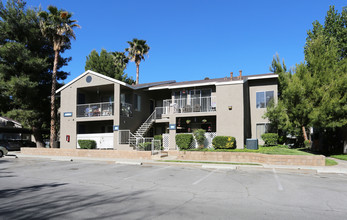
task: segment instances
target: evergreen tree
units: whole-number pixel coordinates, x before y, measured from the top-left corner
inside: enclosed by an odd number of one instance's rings
[[[52,74],[54,55],[54,50],[50,43],[42,36],[37,15],[38,10],[30,9],[26,9],[25,3],[21,1],[9,0],[5,7],[0,1],[0,105],[0,114],[14,119],[20,122],[23,126],[32,130],[39,148],[44,146],[42,134],[42,129],[48,129],[50,116],[49,109],[49,99],[50,89],[52,82]],[[59,57],[57,69],[65,65],[71,59]],[[66,79],[67,72],[57,71],[57,78],[61,80]],[[70,45],[65,45],[62,50],[68,49]]]
[[[91,52],[86,58],[85,70],[92,70],[118,80],[123,81],[129,84],[132,84],[133,82],[132,78],[129,78],[124,72],[125,69],[128,62],[128,61],[124,53],[118,52],[109,53],[105,49],[102,49],[99,56],[99,53],[95,50],[91,51]]]
[[[319,128],[328,141],[327,146],[331,150],[333,145],[339,142],[337,134],[347,130],[347,61],[346,57],[347,27],[347,12],[345,8],[340,15],[332,5],[326,15],[324,26],[317,21],[313,22],[313,29],[309,30],[304,50],[305,54],[305,63],[296,65],[292,75],[285,72],[285,64],[281,65],[278,55],[275,59],[274,57],[270,70],[279,75],[279,92],[280,90],[279,103],[275,106],[270,106],[265,116],[269,118],[270,122],[280,130],[299,136],[301,134],[306,138],[306,134],[305,127],[310,126]],[[299,130],[300,126],[302,129],[301,133]]]

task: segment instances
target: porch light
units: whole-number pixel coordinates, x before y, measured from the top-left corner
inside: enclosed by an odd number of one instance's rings
[[[228,109],[231,110],[232,110],[232,106],[228,106]]]

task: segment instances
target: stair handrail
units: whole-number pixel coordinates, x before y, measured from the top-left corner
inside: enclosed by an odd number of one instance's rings
[[[143,124],[146,123],[151,123],[153,119],[154,121],[156,118],[156,108],[152,113]]]

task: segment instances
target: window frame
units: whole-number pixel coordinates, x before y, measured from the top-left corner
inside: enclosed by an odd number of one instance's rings
[[[267,108],[269,104],[272,101],[270,100],[274,100],[275,96],[275,94],[274,90],[267,90],[265,91],[257,91],[256,94],[256,109],[262,109]],[[260,101],[258,106],[258,94],[262,94],[262,98],[264,103],[264,107],[263,108]],[[270,92],[272,93],[272,99],[271,97],[268,101],[267,97],[267,93],[271,93]]]

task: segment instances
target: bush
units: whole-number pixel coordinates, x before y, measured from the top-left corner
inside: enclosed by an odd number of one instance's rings
[[[234,137],[230,136],[217,136],[213,139],[212,143],[214,148],[217,149],[235,149],[236,147],[236,139]]]
[[[151,151],[152,149],[152,143],[150,142],[143,142],[145,143],[140,143],[139,146],[139,150],[146,151]]]
[[[81,149],[95,149],[97,144],[96,143],[94,140],[78,140],[78,143]]]
[[[206,138],[205,135],[205,130],[203,129],[197,129],[193,131],[193,133],[197,142],[199,146],[199,150],[200,149],[204,148],[204,143]]]
[[[278,139],[278,134],[274,133],[265,133],[261,135],[261,139],[262,138],[264,142],[264,146],[273,146],[277,145]]]
[[[177,134],[175,138],[176,142],[177,145],[180,150],[187,150],[190,146],[192,142],[193,138],[193,135],[189,134]]]
[[[311,144],[310,140],[305,140],[304,143],[306,149],[310,149],[311,148]]]
[[[162,143],[163,138],[162,135],[155,135],[154,138],[154,140],[160,140]]]

